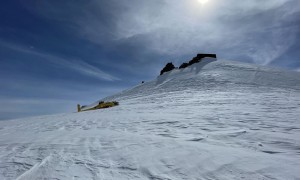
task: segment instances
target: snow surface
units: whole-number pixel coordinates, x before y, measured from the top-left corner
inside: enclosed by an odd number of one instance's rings
[[[190,179],[209,180],[218,179],[227,180],[238,179],[259,180],[276,179],[289,180],[300,179],[300,74],[247,64],[227,61],[214,61],[207,59],[202,62],[182,70],[177,69],[165,74],[150,82],[145,83],[105,99],[119,101],[120,105],[112,108],[78,113],[63,114],[5,121],[0,121],[0,179],[26,179],[30,180],[39,179],[112,179],[116,180],[129,179],[176,180]]]

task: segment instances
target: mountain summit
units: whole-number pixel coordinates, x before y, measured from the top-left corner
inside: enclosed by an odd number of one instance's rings
[[[250,91],[247,93],[256,92],[259,90],[267,89],[266,93],[272,89],[285,89],[300,90],[300,77],[298,72],[285,71],[283,70],[260,66],[252,64],[243,63],[232,61],[220,61],[215,58],[204,58],[200,63],[196,63],[183,69],[174,69],[159,76],[154,80],[137,86],[133,88],[104,99],[105,100],[113,100],[133,98],[137,96],[141,96],[144,97],[148,95],[154,95],[162,93],[170,93],[177,92],[178,94],[183,93],[186,91],[194,91],[203,94],[202,92],[210,93],[208,91],[216,92],[229,91],[233,90]]]
[[[76,113],[37,117],[0,122],[0,179],[155,179],[159,180],[206,179],[220,179],[224,180],[241,179],[256,179],[260,180],[275,179],[291,180],[299,178],[300,158],[300,123],[299,119],[300,109],[300,78],[299,73],[242,63],[227,61],[219,61],[213,58],[205,58],[200,62],[182,69],[174,69],[159,76],[155,80],[144,83],[115,95],[105,98],[99,101],[118,101],[120,105],[110,108]],[[84,108],[89,108],[99,104],[98,101]]]

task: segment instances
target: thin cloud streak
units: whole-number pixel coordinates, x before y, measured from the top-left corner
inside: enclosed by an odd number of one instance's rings
[[[53,55],[46,53],[39,52],[35,50],[32,48],[27,48],[23,47],[13,44],[1,41],[0,40],[0,45],[5,46],[3,47],[9,48],[16,51],[24,53],[42,58],[43,60],[47,60],[49,62],[65,68],[71,69],[83,75],[89,76],[97,79],[109,81],[113,81],[120,80],[120,79],[103,71],[96,67],[91,65],[84,61],[78,59],[74,60],[69,60]]]

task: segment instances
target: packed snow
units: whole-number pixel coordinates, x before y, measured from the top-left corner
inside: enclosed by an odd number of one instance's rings
[[[226,61],[218,61],[208,58],[185,69],[176,69],[141,85],[104,99],[106,101],[118,101],[120,105],[112,108],[76,113],[54,115],[4,121],[0,121],[0,179],[6,180],[15,179],[21,180],[50,179],[96,179],[107,180],[140,179],[163,180],[213,180],[217,179],[224,180],[242,179],[249,180],[266,180],[270,179],[295,180],[300,178],[300,73],[285,71],[242,63]],[[97,102],[87,107],[94,106]]]

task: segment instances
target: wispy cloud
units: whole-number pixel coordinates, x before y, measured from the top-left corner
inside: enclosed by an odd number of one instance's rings
[[[68,59],[64,58],[54,55],[48,53],[40,52],[36,50],[32,47],[25,47],[18,45],[6,42],[0,41],[0,45],[5,46],[3,47],[9,48],[15,51],[27,54],[41,58],[45,60],[58,66],[73,70],[80,74],[92,77],[98,79],[102,80],[111,81],[120,80],[119,78],[112,75],[101,70],[97,67],[93,66],[90,64],[86,62],[79,59]]]
[[[66,10],[49,3],[40,3],[39,10],[38,12],[49,18],[63,19],[77,25],[76,31],[82,37],[99,44],[108,43],[117,43],[126,40],[133,40],[139,37],[144,41],[143,47],[151,50],[156,53],[176,55],[189,54],[201,51],[210,52],[218,52],[228,57],[233,54],[237,56],[242,56],[250,58],[254,63],[263,64],[269,64],[288,50],[294,43],[295,36],[299,33],[299,26],[297,17],[300,11],[300,2],[297,0],[246,0],[242,1],[230,0],[212,0],[203,7],[195,0],[181,1],[183,0],[155,0],[151,1],[129,0],[120,1],[114,0],[107,2],[99,0],[93,0],[84,4],[84,9],[77,15],[68,18],[59,16]],[[73,4],[65,3],[67,7],[76,7],[76,3]],[[51,10],[43,11],[46,7]]]

